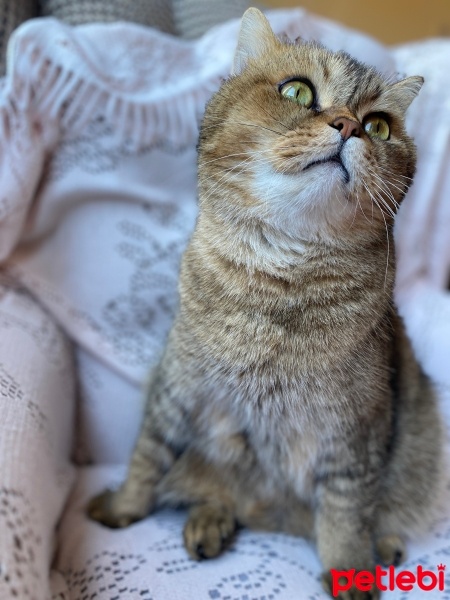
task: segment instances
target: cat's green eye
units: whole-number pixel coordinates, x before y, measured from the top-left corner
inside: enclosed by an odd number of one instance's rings
[[[376,115],[371,115],[365,119],[364,124],[364,128],[367,134],[371,137],[380,139],[384,141],[389,139],[390,133],[390,128],[388,122],[382,116]]]
[[[305,82],[297,80],[291,80],[281,85],[279,90],[282,96],[307,108],[309,108],[312,106],[314,99],[313,91],[311,89]]]

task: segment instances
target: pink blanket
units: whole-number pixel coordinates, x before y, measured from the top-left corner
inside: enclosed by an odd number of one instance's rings
[[[179,260],[196,218],[196,138],[204,104],[229,71],[239,23],[225,23],[195,42],[187,42],[132,24],[88,25],[72,29],[48,18],[23,24],[10,42],[8,75],[0,85],[0,257],[3,262],[0,280],[0,472],[0,599],[77,600],[147,599],[160,600],[325,598],[318,582],[319,564],[313,549],[304,541],[286,536],[244,532],[230,553],[214,562],[197,564],[188,559],[181,543],[182,513],[164,512],[122,531],[111,531],[87,520],[82,509],[91,494],[120,481],[136,436],[142,410],[141,388],[150,367],[157,359],[176,307],[176,285]],[[426,84],[410,110],[408,126],[419,146],[418,175],[400,211],[396,232],[399,265],[396,297],[423,365],[440,388],[444,418],[450,423],[450,297],[447,289],[450,270],[450,169],[450,89],[447,82],[450,42],[438,39],[388,50],[365,36],[296,10],[268,13],[275,32],[321,40],[328,47],[346,50],[384,72],[425,75]],[[409,567],[445,563],[450,543],[450,499],[445,496],[433,529],[410,548]],[[71,464],[73,440],[78,466]],[[421,598],[421,592],[412,591],[408,598]]]

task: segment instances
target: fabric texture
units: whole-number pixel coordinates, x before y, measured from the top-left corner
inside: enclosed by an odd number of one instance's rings
[[[79,0],[75,2],[71,0],[40,0],[42,16],[51,16],[72,25],[76,25],[94,22],[102,22],[129,21],[156,28],[167,33],[175,33],[172,4],[169,0],[135,0],[131,2],[127,0]]]
[[[212,4],[211,0],[172,0],[172,6],[174,23],[177,34],[186,39],[193,39],[199,37],[212,27],[233,18],[239,18],[251,4],[248,0],[235,0],[219,1]]]
[[[38,0],[0,0],[0,77],[4,75],[6,70],[6,49],[9,38],[11,34],[21,23],[38,15]]]
[[[198,126],[206,102],[229,72],[239,24],[238,20],[221,25],[196,41],[186,41],[130,23],[92,24],[72,28],[53,19],[38,19],[23,25],[13,36],[10,47],[10,71],[0,87],[0,257],[3,262],[0,295],[0,381],[2,393],[0,432],[1,471],[0,514],[8,534],[0,536],[0,597],[45,600],[131,600],[272,599],[281,600],[326,598],[319,585],[320,564],[313,549],[304,541],[287,536],[242,532],[231,551],[216,561],[197,563],[187,558],[180,538],[184,514],[165,511],[121,531],[111,531],[87,520],[83,510],[88,498],[105,487],[119,485],[139,428],[145,382],[151,365],[158,359],[177,306],[176,289],[179,261],[196,219],[196,145]],[[399,263],[397,297],[419,357],[438,386],[447,427],[450,422],[450,377],[446,357],[450,357],[450,297],[446,288],[450,264],[448,231],[450,91],[445,85],[450,43],[442,39],[389,49],[364,36],[298,10],[269,12],[268,16],[276,33],[318,40],[334,49],[344,49],[389,75],[398,72],[424,75],[427,82],[411,109],[407,123],[419,146],[418,175],[400,212],[396,234]],[[429,533],[409,546],[408,568],[445,564],[450,542],[450,476],[447,472],[439,512]],[[74,474],[69,461],[72,437],[76,436],[77,481],[69,497]],[[73,415],[75,385],[78,391],[78,416]],[[21,526],[32,532],[25,537],[15,535]],[[407,596],[413,600],[424,597],[416,590]],[[441,599],[450,598],[449,580]],[[390,597],[404,599],[399,591]]]
[[[0,76],[4,76],[6,69],[6,48],[10,35],[22,23],[29,19],[40,16],[50,16],[72,25],[100,22],[107,23],[121,21],[133,22],[188,39],[192,39],[200,36],[213,26],[230,19],[240,17],[249,5],[248,0],[233,0],[225,2],[221,0],[134,0],[130,2],[126,0],[64,0],[0,0]]]
[[[56,545],[56,526],[74,480],[75,470],[70,461],[74,433],[75,411],[75,381],[71,346],[52,318],[26,292],[2,275],[0,279],[0,430],[0,596],[2,600],[23,599],[48,600],[51,596],[49,571]]]
[[[190,39],[199,37],[212,27],[233,18],[241,16],[250,3],[246,0],[230,0],[226,2],[219,0],[135,0],[131,2],[124,0],[80,0],[76,2],[69,0],[41,0],[42,16],[51,16],[73,25],[97,22],[129,21],[156,28],[164,32],[178,35],[183,38]]]

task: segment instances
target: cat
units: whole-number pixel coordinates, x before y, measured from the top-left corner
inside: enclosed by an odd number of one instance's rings
[[[207,105],[199,140],[199,217],[182,262],[179,285],[180,307],[159,364],[152,374],[143,424],[125,482],[117,491],[106,491],[89,503],[89,516],[110,527],[124,527],[161,506],[190,506],[183,537],[188,554],[195,559],[215,557],[232,542],[238,526],[285,532],[314,539],[323,567],[322,585],[331,593],[330,569],[374,570],[376,564],[397,564],[405,555],[405,540],[423,524],[439,486],[442,430],[432,385],[419,366],[392,298],[395,266],[392,230],[396,212],[414,176],[416,148],[404,129],[404,114],[423,84],[422,77],[410,77],[394,83],[343,52],[332,52],[315,43],[281,41],[274,35],[264,14],[251,8],[243,16],[232,74]],[[346,598],[377,598],[376,587],[366,592],[351,588]]]

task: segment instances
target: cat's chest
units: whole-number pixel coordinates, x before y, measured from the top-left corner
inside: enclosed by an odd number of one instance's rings
[[[323,445],[321,437],[311,428],[305,428],[301,430],[290,428],[286,426],[281,428],[277,427],[265,432],[254,430],[252,438],[252,443],[263,471],[266,475],[269,482],[275,487],[287,487],[294,490],[297,495],[305,499],[313,498],[314,489],[315,471],[323,451]]]
[[[199,436],[202,452],[206,453],[208,460],[220,466],[236,464],[241,471],[258,469],[261,474],[260,487],[270,493],[288,488],[294,490],[297,495],[310,500],[314,491],[314,475],[316,467],[324,450],[324,439],[318,428],[306,419],[302,419],[296,411],[282,415],[264,415],[257,409],[230,407],[226,411],[223,403],[220,407],[212,407],[204,413],[202,430]]]

